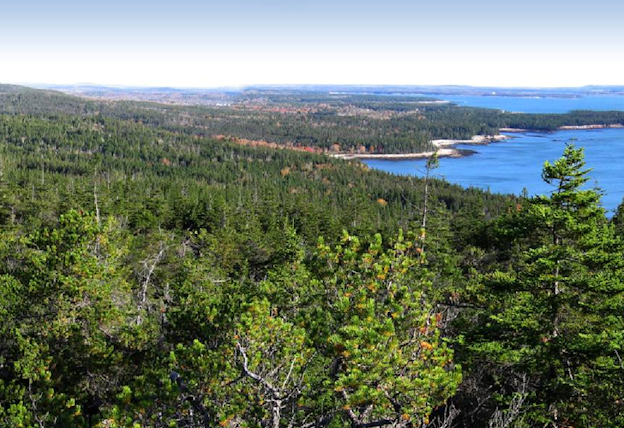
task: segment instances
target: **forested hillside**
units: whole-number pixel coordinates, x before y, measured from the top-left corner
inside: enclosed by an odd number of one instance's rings
[[[624,112],[577,111],[566,114],[522,114],[437,103],[428,98],[299,92],[252,91],[231,94],[221,107],[170,105],[124,101],[86,100],[52,91],[40,91],[12,86],[0,86],[0,112],[49,116],[62,114],[106,117],[137,122],[182,133],[212,138],[216,136],[250,140],[256,143],[271,143],[290,148],[297,147],[319,152],[409,153],[431,150],[431,139],[469,139],[475,135],[497,135],[500,128],[515,128],[545,131],[553,131],[562,126],[607,125],[624,125]]]
[[[4,88],[0,124],[0,427],[309,427],[356,428],[381,427],[623,427],[624,371],[621,356],[624,339],[624,272],[621,212],[609,221],[599,204],[600,193],[583,187],[590,174],[584,167],[582,150],[569,145],[559,161],[544,166],[543,178],[553,187],[552,195],[514,197],[464,189],[438,180],[393,176],[319,154],[242,145],[203,136],[197,123],[175,123],[181,112],[213,112],[232,129],[241,129],[249,112],[129,103],[85,101],[51,92],[25,94]],[[464,109],[434,107],[455,120]],[[466,114],[504,114],[469,108]],[[435,172],[434,158],[427,166]]]

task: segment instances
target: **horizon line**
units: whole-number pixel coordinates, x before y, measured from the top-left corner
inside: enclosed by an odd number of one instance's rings
[[[571,89],[600,88],[620,88],[624,89],[624,84],[587,84],[576,86],[500,86],[494,85],[490,86],[463,84],[429,84],[407,83],[292,83],[256,83],[234,84],[207,86],[196,86],[156,85],[111,84],[90,82],[64,83],[28,82],[0,82],[0,84],[33,87],[39,86],[52,87],[99,87],[108,88],[137,89],[187,89],[191,90],[224,89],[243,89],[257,87],[280,87],[284,88],[295,87],[309,87],[313,86],[322,87],[377,87],[381,88],[406,87],[435,88],[463,88],[486,89],[522,89],[526,90]]]

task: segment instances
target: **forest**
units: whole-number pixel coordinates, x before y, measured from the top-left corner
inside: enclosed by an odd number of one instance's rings
[[[125,101],[88,100],[52,92],[0,85],[0,426],[32,428],[143,427],[399,428],[624,427],[624,209],[608,219],[600,203],[601,191],[584,186],[592,178],[581,148],[569,144],[556,162],[544,164],[542,177],[553,189],[546,195],[502,195],[456,186],[435,178],[436,157],[428,161],[426,178],[399,177],[368,169],[364,164],[286,148],[301,145],[322,149],[338,141],[343,148],[383,143],[386,151],[423,149],[433,137],[452,138],[477,133],[496,133],[499,127],[551,129],[565,125],[622,123],[622,112],[575,112],[565,115],[511,115],[499,111],[433,104],[427,99],[349,95],[336,101],[312,94],[244,94],[223,107],[165,105]],[[278,142],[285,147],[241,145],[234,138]]]
[[[431,139],[469,139],[476,135],[497,135],[501,128],[516,128],[543,131],[554,131],[563,126],[604,125],[624,125],[624,111],[576,111],[565,114],[523,114],[445,104],[430,98],[411,97],[403,95],[385,96],[288,91],[251,90],[240,93],[223,94],[222,106],[200,106],[163,104],[131,101],[84,99],[52,91],[42,91],[0,84],[0,113],[45,116],[67,115],[98,116],[134,122],[175,132],[212,138],[242,139],[289,148],[301,148],[316,152],[412,153],[432,150]]]

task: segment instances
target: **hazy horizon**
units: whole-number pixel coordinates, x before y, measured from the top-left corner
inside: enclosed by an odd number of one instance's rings
[[[591,3],[555,0],[547,3],[535,0],[501,3],[490,0],[471,2],[452,0],[437,3],[418,1],[390,0],[382,4],[368,0],[319,1],[312,3],[293,3],[282,0],[269,0],[261,4],[248,0],[224,2],[184,0],[171,4],[164,1],[111,1],[104,3],[63,0],[53,3],[35,0],[3,4],[4,21],[0,35],[5,42],[0,47],[0,82],[20,84],[74,84],[84,82],[112,86],[210,88],[258,85],[326,84],[341,85],[464,85],[482,87],[526,87],[541,88],[624,85],[624,31],[619,21],[624,12],[624,3],[600,0]]]
[[[587,88],[624,88],[624,84],[602,84],[598,85],[594,84],[581,85],[577,86],[504,86],[448,84],[429,85],[416,83],[412,84],[347,84],[325,83],[320,84],[310,83],[292,83],[288,84],[274,83],[267,84],[259,83],[242,84],[215,86],[183,86],[161,85],[130,85],[121,83],[117,84],[109,84],[94,82],[81,82],[61,83],[39,82],[4,82],[0,81],[0,84],[5,84],[37,88],[72,87],[82,88],[94,87],[126,89],[165,89],[188,90],[209,90],[232,89],[243,89],[257,87],[261,87],[266,88],[270,87],[283,88],[325,87],[364,88],[374,87],[385,88],[391,88],[395,87],[400,88],[460,88],[479,89],[530,90],[579,90]]]

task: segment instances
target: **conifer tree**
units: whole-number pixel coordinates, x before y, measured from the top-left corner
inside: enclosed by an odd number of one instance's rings
[[[621,244],[600,205],[600,191],[583,188],[588,179],[582,150],[569,145],[561,158],[553,163],[545,162],[542,178],[554,187],[551,195],[534,197],[498,222],[496,233],[501,242],[507,241],[508,260],[503,259],[496,270],[482,278],[482,288],[478,290],[485,305],[479,325],[467,339],[468,346],[476,356],[493,360],[500,366],[510,369],[508,379],[528,375],[530,380],[529,420],[534,424],[556,427],[573,426],[623,426],[620,399],[624,392],[621,381],[624,371],[620,358],[622,339],[621,329],[624,325]]]
[[[443,404],[454,392],[461,379],[460,368],[452,363],[452,351],[448,348],[437,326],[442,314],[435,313],[424,292],[428,289],[428,272],[417,262],[414,237],[405,238],[401,232],[391,249],[383,250],[381,236],[376,235],[367,249],[357,238],[344,233],[342,245],[333,250],[321,242],[318,255],[330,269],[323,281],[330,300],[327,320],[333,331],[328,340],[329,350],[332,359],[330,380],[347,420],[354,427],[386,426],[395,428],[421,426],[429,423],[429,417],[434,408]]]

